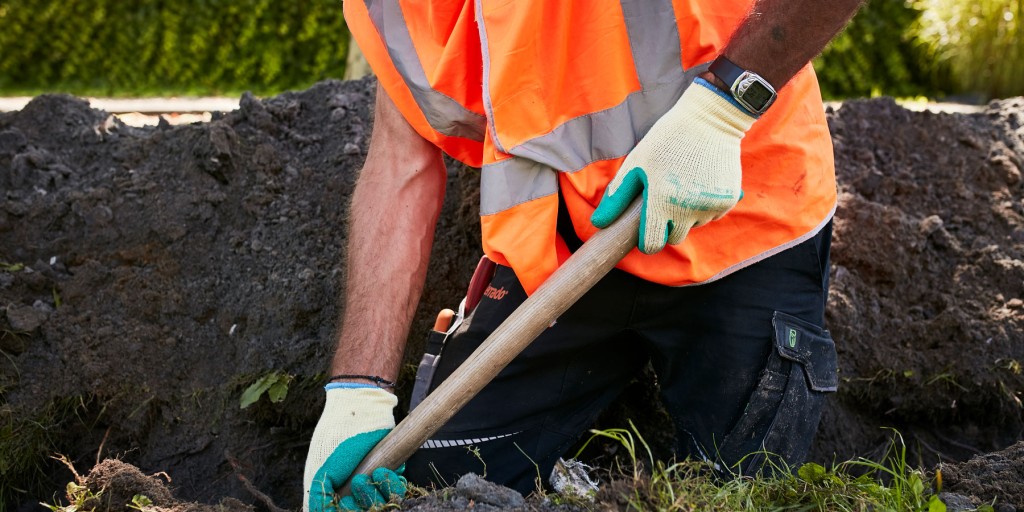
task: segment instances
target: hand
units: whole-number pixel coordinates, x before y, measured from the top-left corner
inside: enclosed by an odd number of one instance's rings
[[[324,512],[333,508],[344,510],[361,510],[403,498],[407,487],[404,477],[400,476],[401,468],[396,472],[386,468],[378,468],[370,475],[356,475],[351,482],[352,495],[343,497],[338,504],[333,503],[335,490],[339,490],[361,461],[372,449],[395,425],[392,411],[398,400],[394,395],[376,387],[345,383],[328,385],[325,408],[312,437],[304,474],[304,487],[306,494],[302,512]]]
[[[741,180],[740,141],[756,119],[736,105],[720,91],[702,79],[697,79],[683,94],[675,106],[662,116],[627,156],[590,219],[595,227],[605,228],[623,213],[636,195],[642,191],[643,199],[638,246],[644,254],[654,254],[663,249],[666,243],[677,244],[682,242],[692,228],[723,217],[741,198]]]

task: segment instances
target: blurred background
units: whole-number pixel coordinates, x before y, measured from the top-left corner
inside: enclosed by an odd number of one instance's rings
[[[133,97],[168,96],[237,96],[245,90],[264,97],[291,89],[303,89],[322,79],[359,76],[365,72],[355,55],[349,55],[350,45],[339,0],[234,0],[180,0],[172,2],[151,0],[0,0],[0,96],[32,96],[47,92],[65,92],[82,96]],[[1024,42],[1021,25],[1024,14],[1024,0],[870,0],[845,32],[814,62],[827,99],[888,95],[893,97],[979,103],[996,98],[1024,95]]]

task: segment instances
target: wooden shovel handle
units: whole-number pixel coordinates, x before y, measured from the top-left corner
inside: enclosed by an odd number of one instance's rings
[[[378,467],[396,468],[403,464],[428,438],[436,432],[540,334],[619,262],[637,244],[641,205],[639,196],[621,217],[610,226],[594,235],[555,272],[498,327],[465,362],[435,389],[368,454],[353,474],[368,474]]]

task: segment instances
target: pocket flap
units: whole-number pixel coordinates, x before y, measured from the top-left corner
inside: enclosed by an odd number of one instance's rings
[[[803,368],[811,389],[821,392],[832,392],[837,390],[838,383],[837,366],[837,357],[834,343],[828,331],[820,328],[810,323],[787,314],[775,311],[773,318],[774,332],[777,350],[781,357],[800,364]]]

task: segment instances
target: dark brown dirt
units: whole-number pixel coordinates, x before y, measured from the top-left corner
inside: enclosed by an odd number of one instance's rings
[[[967,115],[912,113],[897,106],[889,99],[847,103],[829,118],[834,138],[841,194],[837,218],[827,322],[837,342],[842,386],[824,417],[814,457],[827,460],[835,453],[841,460],[857,455],[881,455],[890,434],[879,426],[896,427],[925,463],[960,459],[1005,447],[1021,438],[1022,422],[1020,394],[1024,386],[1020,363],[1024,358],[1024,199],[1020,170],[1024,153],[1024,102],[1020,99],[992,103],[986,113]]]
[[[1018,510],[1024,509],[1024,442],[1019,442],[1003,450],[974,457],[964,463],[944,463],[940,465],[943,481],[943,490],[948,493],[953,493],[966,497],[975,507],[985,504],[995,504],[1002,509],[1014,508]]]
[[[41,96],[19,112],[0,114],[0,263],[0,360],[0,424],[32,420],[43,428],[32,465],[2,474],[0,496],[7,506],[29,509],[63,489],[71,474],[44,454],[59,450],[83,468],[106,456],[116,456],[150,474],[165,470],[179,499],[212,504],[226,497],[263,507],[244,482],[284,508],[298,508],[306,445],[322,406],[321,381],[332,349],[342,272],[345,208],[368,141],[373,81],[329,82],[262,101],[245,96],[239,110],[204,124],[131,128],[69,96]],[[969,115],[909,113],[888,100],[852,102],[831,114],[841,186],[828,321],[839,346],[842,386],[826,412],[814,452],[817,461],[882,455],[893,427],[899,429],[923,464],[959,460],[1006,447],[1022,437],[1020,393],[1024,386],[1024,206],[1021,181],[1024,100],[994,102],[986,113]],[[453,164],[425,296],[415,320],[408,362],[416,360],[422,334],[439,308],[455,306],[479,253],[475,172]],[[286,400],[239,409],[241,391],[271,370],[294,375]],[[662,428],[649,406],[650,378],[640,380],[604,423],[624,427],[626,418],[646,417],[645,434]],[[0,447],[20,434],[0,429]],[[75,412],[60,418],[39,415],[54,410]],[[651,435],[662,454],[670,441]],[[401,240],[381,240],[382,250]]]

